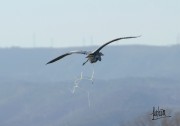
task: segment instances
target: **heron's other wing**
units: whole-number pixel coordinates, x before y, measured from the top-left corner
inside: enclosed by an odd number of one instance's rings
[[[90,53],[86,51],[72,51],[67,53],[66,53],[48,62],[46,65],[57,61],[58,60],[59,60],[65,57],[66,56],[73,54],[83,54],[88,55]]]
[[[79,50],[81,51],[78,50],[76,51],[72,51],[68,53],[74,54],[72,53],[82,54],[87,55],[91,52],[85,51]]]
[[[129,37],[123,37],[114,39],[104,44],[94,51],[92,52],[95,53],[99,52],[102,48],[111,43],[122,39],[128,39],[140,37],[141,36],[133,36]]]

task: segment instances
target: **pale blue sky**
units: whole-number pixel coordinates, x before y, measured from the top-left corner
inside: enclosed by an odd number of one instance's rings
[[[73,0],[4,0],[0,0],[0,47],[9,47],[13,46],[32,47],[35,40],[35,47],[47,47],[51,46],[56,47],[62,47],[92,45],[99,45],[114,38],[118,37],[138,35],[142,35],[142,38],[121,41],[116,43],[127,44],[139,44],[162,45],[170,45],[180,43],[180,4],[179,0]]]

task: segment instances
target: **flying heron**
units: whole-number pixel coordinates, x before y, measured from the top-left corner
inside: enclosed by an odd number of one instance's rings
[[[66,56],[73,54],[82,54],[87,55],[86,58],[88,59],[81,65],[85,65],[88,61],[91,63],[96,63],[97,61],[101,61],[101,56],[105,55],[99,51],[107,45],[113,42],[123,39],[128,39],[140,37],[141,36],[130,36],[132,37],[127,37],[117,38],[110,41],[104,44],[95,50],[93,51],[81,51],[83,50],[77,51],[71,51],[60,56],[52,60],[47,63],[48,64],[55,62],[58,60],[59,60],[65,57]]]

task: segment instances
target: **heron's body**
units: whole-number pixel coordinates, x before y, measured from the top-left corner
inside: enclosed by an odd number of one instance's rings
[[[88,56],[86,56],[87,60],[82,64],[84,65],[89,61],[91,63],[96,63],[97,61],[101,61],[102,58],[101,58],[104,54],[99,51],[107,45],[111,43],[122,39],[125,39],[136,38],[140,36],[135,36],[133,37],[128,37],[118,38],[110,41],[104,44],[94,51],[90,52],[86,51],[72,51],[64,54],[52,60],[47,63],[48,64],[55,62],[58,60],[59,60],[65,57],[66,56],[73,54],[84,54]]]
[[[101,56],[103,56],[103,55],[100,51],[99,53],[93,54],[94,53],[89,54],[86,58],[89,58],[87,59],[91,62],[89,63],[96,63],[97,61],[101,61]]]

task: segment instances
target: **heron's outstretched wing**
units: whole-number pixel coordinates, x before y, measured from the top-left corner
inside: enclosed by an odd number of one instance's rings
[[[114,39],[104,44],[94,51],[92,52],[95,53],[99,52],[102,48],[111,43],[122,39],[128,39],[140,37],[141,36],[133,36],[129,37],[125,37]]]
[[[72,51],[67,53],[66,53],[48,62],[46,65],[57,61],[58,60],[59,60],[65,57],[66,56],[73,54],[83,54],[88,55],[90,53],[86,51]]]

